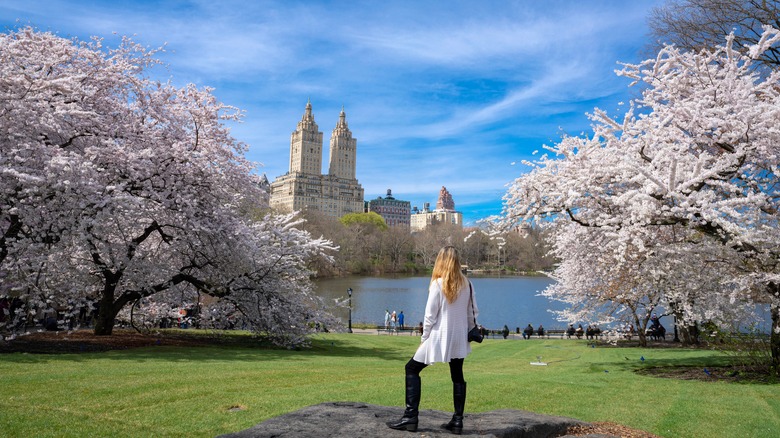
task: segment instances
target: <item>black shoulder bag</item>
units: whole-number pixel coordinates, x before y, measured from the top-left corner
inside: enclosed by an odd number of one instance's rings
[[[477,325],[476,319],[475,312],[473,304],[474,303],[473,298],[473,293],[472,284],[469,282],[471,306],[475,325],[468,333],[468,342],[474,342],[481,343],[483,340],[483,336],[478,324]]]

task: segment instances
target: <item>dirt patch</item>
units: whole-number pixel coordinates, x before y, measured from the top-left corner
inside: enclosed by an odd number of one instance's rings
[[[585,437],[594,435],[608,437],[631,438],[659,438],[658,436],[644,431],[627,427],[619,424],[606,422],[597,422],[584,426],[578,426],[570,427],[566,432],[567,436],[578,436]]]
[[[654,377],[680,379],[680,380],[715,381],[739,383],[751,383],[774,384],[778,384],[778,379],[772,376],[768,367],[764,369],[729,366],[703,367],[676,366],[678,367],[651,367],[638,370],[635,373]]]

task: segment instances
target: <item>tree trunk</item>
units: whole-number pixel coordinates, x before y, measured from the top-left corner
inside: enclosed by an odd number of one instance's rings
[[[685,346],[697,345],[699,342],[698,331],[698,327],[695,323],[690,325],[678,325],[679,333],[681,337],[682,345]]]
[[[97,314],[95,320],[94,334],[100,336],[104,335],[107,336],[112,334],[115,318],[121,307],[115,306],[114,299],[116,287],[118,283],[118,276],[108,273],[104,273],[105,282],[103,292],[99,302]]]
[[[681,342],[681,346],[689,346],[698,344],[698,337],[696,324],[685,324],[685,320],[684,315],[681,309],[682,307],[679,302],[674,301],[669,303],[670,310],[673,317],[673,325],[672,330],[667,330],[667,335],[672,334],[673,336],[677,335],[677,341]],[[672,331],[676,329],[676,333]]]
[[[773,371],[776,375],[780,374],[780,304],[776,302],[770,304],[770,310],[772,322],[772,327],[770,336],[771,364]]]
[[[637,333],[639,341],[639,346],[643,347],[647,347],[647,338],[645,330],[641,329],[637,331]]]
[[[636,310],[632,309],[634,314],[633,313],[635,323],[636,331],[639,341],[639,346],[643,347],[647,347],[646,326],[646,321],[644,325],[643,325],[640,320],[637,314],[636,315]]]
[[[674,317],[675,319],[674,330],[677,330],[678,339],[683,347],[688,346],[696,345],[699,343],[698,334],[698,328],[695,322],[692,324],[679,324],[678,321],[684,321],[681,315],[675,313]],[[667,330],[667,337],[670,333]],[[672,331],[672,336],[675,336]]]
[[[110,298],[106,299],[105,294],[99,304],[98,311],[95,319],[94,334],[100,336],[104,335],[107,336],[112,334],[116,315],[118,312],[114,310],[113,300]]]
[[[673,330],[677,330],[678,339],[683,347],[693,345],[692,338],[690,331],[690,326],[682,325],[675,325]],[[671,334],[674,336],[674,333]]]

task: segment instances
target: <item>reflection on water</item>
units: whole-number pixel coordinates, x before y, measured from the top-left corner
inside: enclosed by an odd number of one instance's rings
[[[355,276],[320,280],[316,282],[318,294],[332,302],[336,299],[347,299],[347,288],[352,288],[352,319],[354,323],[383,324],[385,310],[404,312],[406,326],[415,326],[423,319],[430,277],[359,277]],[[545,277],[471,277],[479,310],[478,323],[492,329],[499,329],[506,324],[514,331],[517,327],[523,328],[530,323],[535,327],[542,323],[546,328],[563,328],[565,324],[554,320],[554,316],[548,310],[562,310],[565,306],[536,295],[553,281]],[[338,312],[346,324],[348,317],[348,310]]]

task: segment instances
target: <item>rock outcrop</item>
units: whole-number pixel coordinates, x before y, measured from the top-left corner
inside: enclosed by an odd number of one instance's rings
[[[449,421],[453,413],[431,410],[420,410],[418,432],[397,431],[388,428],[385,423],[400,418],[403,412],[403,407],[388,407],[356,402],[328,402],[307,407],[263,422],[249,429],[235,433],[223,435],[219,438],[262,438],[342,437],[379,438],[452,437],[452,433],[440,428],[440,425]],[[569,426],[586,424],[575,419],[537,414],[532,412],[516,410],[496,410],[483,413],[466,413],[464,420],[463,437],[534,438],[539,437],[561,437]]]

